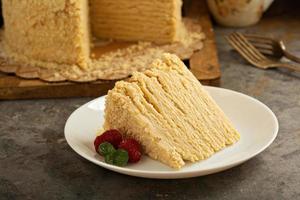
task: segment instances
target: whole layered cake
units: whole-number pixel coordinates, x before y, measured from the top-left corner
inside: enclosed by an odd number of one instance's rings
[[[53,1],[45,0],[3,0],[3,14],[5,23],[4,36],[4,49],[8,57],[18,62],[49,67],[59,65],[63,66],[76,65],[82,68],[88,68],[90,61],[91,37],[132,41],[148,41],[158,43],[171,43],[180,40],[180,37],[184,37],[185,31],[181,18],[181,8],[182,4],[181,0],[145,0],[141,1],[133,0],[57,0]]]

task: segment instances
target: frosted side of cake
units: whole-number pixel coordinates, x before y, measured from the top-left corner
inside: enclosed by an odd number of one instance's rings
[[[8,55],[18,62],[31,63],[42,62],[73,65],[72,64],[78,65],[82,67],[86,67],[89,60],[90,48],[89,34],[88,1],[84,0],[57,0],[53,1],[45,0],[3,0],[3,12],[5,24],[4,41],[5,50]]]
[[[178,40],[182,37],[184,37],[185,30],[182,21],[181,13],[182,1],[180,0],[142,0],[144,1],[136,0],[90,0],[91,25],[93,35],[100,38],[108,38],[132,41],[152,41],[158,43],[170,43]]]
[[[145,151],[149,156],[162,162],[173,168],[179,169],[188,161],[194,162],[205,159],[227,146],[232,144],[239,140],[239,134],[219,107],[205,90],[200,83],[185,66],[177,56],[169,54],[164,54],[161,59],[154,61],[152,65],[152,69],[147,70],[143,73],[137,72],[127,81],[121,81],[117,83],[113,90],[109,91],[106,99],[105,120],[104,129],[118,129],[127,137],[132,137],[141,143]]]

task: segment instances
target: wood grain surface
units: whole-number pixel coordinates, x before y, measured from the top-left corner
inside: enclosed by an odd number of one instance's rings
[[[0,73],[0,99],[24,99],[47,98],[83,97],[95,97],[106,94],[107,90],[111,89],[114,85],[115,81],[96,81],[88,83],[63,82],[51,83],[46,82],[36,79],[24,79],[8,74]],[[207,7],[205,0],[186,0],[184,3],[184,12],[186,16],[200,19],[203,30],[206,35],[206,39],[204,42],[204,49],[194,53],[187,64],[188,64],[193,74],[205,85],[219,85],[220,70],[218,61],[214,35]],[[95,49],[93,50],[96,55],[101,54],[105,51],[110,51],[118,47],[113,46],[111,49]],[[123,43],[123,48],[127,46],[126,42]]]
[[[206,80],[210,83],[219,82],[213,79],[219,79],[221,75],[219,63],[217,54],[217,50],[215,42],[215,38],[211,21],[208,11],[208,8],[206,2],[202,0],[189,0],[185,2],[184,6],[185,12],[187,17],[198,18],[201,23],[202,29],[206,36],[206,40],[204,40],[204,48],[197,52],[193,54],[189,61],[190,69],[195,76],[200,80]]]

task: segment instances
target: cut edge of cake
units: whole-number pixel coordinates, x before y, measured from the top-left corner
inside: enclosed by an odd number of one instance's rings
[[[119,1],[109,2],[105,0],[90,0],[91,25],[93,36],[100,38],[109,38],[118,40],[133,41],[148,41],[160,44],[170,43],[178,41],[182,41],[187,34],[186,33],[185,27],[182,21],[182,15],[181,11],[182,5],[182,0],[175,0],[153,1],[149,0],[141,1]]]

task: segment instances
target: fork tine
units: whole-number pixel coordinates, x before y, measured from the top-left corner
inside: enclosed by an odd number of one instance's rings
[[[275,47],[278,46],[277,41],[271,38],[260,36],[247,34],[243,34],[248,41],[256,48],[262,53],[266,55],[276,56],[278,53],[278,49]]]
[[[271,46],[262,45],[258,43],[253,43],[252,41],[248,41],[257,49],[259,49],[257,50],[263,54],[275,56],[273,55],[276,55],[276,52],[278,52],[278,49],[277,49],[270,45]]]
[[[243,41],[242,42],[239,38],[238,39],[236,35],[232,34],[231,35],[231,36],[235,42],[239,47],[242,51],[246,52],[247,55],[251,57],[254,61],[258,62],[258,61],[262,59],[250,50],[252,49],[250,49],[245,45]]]
[[[264,40],[258,40],[251,38],[245,37],[251,44],[261,46],[267,48],[273,48],[273,45],[277,45],[276,44],[270,41]]]
[[[244,47],[258,59],[260,60],[264,59],[268,59],[263,55],[249,42],[247,40],[242,34],[238,33],[233,33],[233,35],[237,40],[242,43]]]
[[[244,56],[246,56],[249,60],[250,58],[253,62],[257,62],[259,59],[257,57],[253,56],[254,55],[238,41],[237,41],[235,37],[231,34],[230,36],[229,34],[229,38],[234,46],[235,46],[236,49],[240,49],[238,50],[244,54]]]
[[[240,54],[241,55],[249,62],[254,65],[257,65],[257,59],[250,54],[248,53],[250,52],[245,51],[245,47],[244,49],[231,35],[225,37],[232,47],[233,46]]]
[[[273,45],[269,45],[264,43],[258,43],[251,41],[253,40],[248,40],[255,48],[260,49],[268,50],[272,51],[274,49]]]
[[[272,38],[263,36],[262,36],[251,34],[243,34],[247,39],[262,43],[271,44],[275,42],[277,41]]]
[[[256,48],[263,54],[266,55],[272,56],[276,56],[276,54],[271,50],[265,49],[261,49],[258,47],[256,47],[254,44],[255,48]]]

